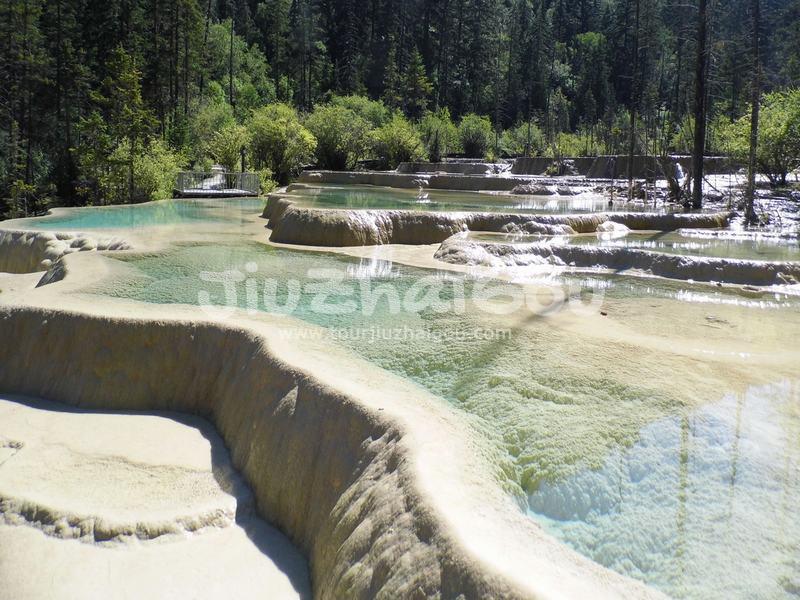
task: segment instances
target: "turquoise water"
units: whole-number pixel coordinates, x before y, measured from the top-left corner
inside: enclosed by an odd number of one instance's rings
[[[623,237],[614,238],[598,235],[558,236],[549,238],[541,236],[471,232],[469,238],[480,242],[521,244],[546,241],[555,244],[568,244],[594,246],[608,248],[624,248],[645,250],[673,254],[708,257],[778,261],[800,261],[800,242],[796,239],[715,235],[711,234],[686,234],[678,232],[630,233]]]
[[[297,198],[299,205],[306,207],[358,209],[392,209],[434,211],[492,212],[536,214],[608,211],[607,201],[600,194],[585,194],[578,196],[519,196],[503,194],[433,190],[409,190],[365,186],[327,187],[294,188],[290,193]],[[642,210],[642,206],[626,207],[620,203],[614,210]]]
[[[264,205],[264,200],[257,198],[232,198],[228,199],[198,200],[182,199],[165,200],[143,204],[92,207],[71,209],[67,215],[49,216],[18,220],[14,223],[25,228],[48,230],[120,229],[132,229],[164,225],[187,224],[200,221],[225,221],[242,222],[244,214],[260,213]]]
[[[797,494],[800,483],[800,384],[786,381],[774,385],[754,387],[739,396],[731,394],[688,415],[663,419],[644,427],[635,445],[613,451],[600,469],[587,469],[554,484],[545,483],[530,496],[530,513],[554,535],[597,562],[646,581],[677,597],[710,598],[775,598],[800,596],[800,513]]]
[[[800,507],[791,500],[800,496],[800,439],[798,381],[754,387],[737,396],[726,382],[731,373],[671,354],[669,337],[685,331],[708,338],[741,339],[743,344],[768,336],[781,336],[775,356],[790,346],[800,318],[798,300],[777,295],[751,300],[723,290],[618,277],[574,277],[549,282],[569,292],[568,310],[619,314],[614,328],[627,326],[655,341],[653,345],[634,346],[603,336],[577,334],[523,308],[503,314],[489,314],[479,303],[482,282],[458,274],[416,269],[382,261],[279,249],[256,244],[176,246],[165,253],[128,257],[125,278],[96,285],[91,292],[157,303],[197,304],[224,317],[226,304],[256,311],[284,312],[324,328],[331,339],[446,400],[485,441],[496,465],[495,480],[519,498],[529,498],[530,514],[556,536],[601,563],[678,596],[702,598],[726,595],[761,597],[788,595],[795,585],[791,569],[800,551]],[[759,322],[752,332],[747,321]]]
[[[543,276],[521,295],[528,306],[493,313],[503,301],[482,299],[487,283],[451,272],[416,269],[384,261],[279,249],[255,243],[221,243],[174,246],[166,252],[117,258],[128,266],[121,278],[96,284],[89,292],[155,303],[182,303],[226,317],[226,306],[288,314],[324,328],[325,335],[377,365],[411,381],[449,403],[486,443],[485,453],[495,462],[494,480],[527,505],[530,517],[568,544],[598,562],[679,598],[800,596],[800,449],[800,381],[783,372],[765,376],[763,364],[783,364],[781,354],[794,349],[800,332],[800,305],[797,299],[777,294],[744,297],[730,290],[616,276]],[[67,216],[26,220],[36,229],[109,229],[206,222],[237,223],[262,209],[262,199],[172,200],[153,204],[76,210]],[[343,193],[310,194],[309,201],[319,206],[405,208],[452,210],[506,210],[519,200],[533,203],[523,210],[537,211],[576,199],[518,198],[479,194],[432,192],[425,198],[399,189],[387,194],[351,187]],[[572,238],[571,243],[616,244],[673,253],[794,260],[796,247],[767,240],[740,241],[673,234],[632,234],[622,239]],[[743,355],[752,351],[761,384],[733,384],[742,373],[715,361],[715,343]],[[559,293],[569,298],[560,310],[598,319],[602,333],[569,330],[570,320],[548,319],[548,306]],[[701,348],[704,355],[690,359],[671,350],[680,341]],[[512,299],[523,287],[490,282]],[[628,342],[627,331],[652,343]],[[542,239],[526,236],[499,241],[528,242]]]

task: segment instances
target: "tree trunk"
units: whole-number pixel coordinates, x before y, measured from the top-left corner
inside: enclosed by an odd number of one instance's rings
[[[130,146],[130,151],[128,163],[128,202],[129,204],[133,202],[134,178],[134,159],[136,151],[135,143],[131,139]]]
[[[234,77],[233,68],[233,60],[234,38],[234,20],[232,15],[231,18],[230,38],[229,59],[229,101],[231,106],[235,108],[233,81]]]
[[[205,21],[205,25],[203,42],[200,59],[201,63],[200,68],[199,95],[202,100],[205,82],[206,60],[206,50],[209,34],[211,16],[212,0],[209,0],[207,6]]]
[[[29,37],[29,22],[30,18],[28,1],[24,5],[24,80],[25,96],[23,117],[25,121],[26,147],[25,174],[24,180],[26,184],[32,184],[33,180],[32,147],[32,101],[33,97],[31,75],[30,70],[32,59],[31,43]],[[26,193],[26,216],[27,214],[27,191]]]
[[[440,25],[441,37],[438,50],[437,65],[436,71],[437,75],[437,82],[434,103],[435,110],[439,109],[441,105],[447,105],[447,80],[448,76],[447,67],[448,37],[449,31],[448,27],[449,21],[449,0],[444,0]]]
[[[695,210],[702,208],[702,203],[706,125],[706,89],[705,82],[707,55],[707,36],[708,14],[707,0],[698,0],[697,52],[695,82],[694,116],[695,120],[694,143],[692,160],[693,172],[692,206]]]
[[[57,0],[56,5],[56,12],[57,26],[56,33],[56,120],[57,128],[60,129],[62,110],[62,23],[61,0]]]
[[[154,63],[153,67],[154,91],[156,97],[155,101],[159,124],[160,132],[163,133],[165,126],[166,119],[165,108],[163,98],[161,78],[161,56],[162,54],[160,46],[161,24],[161,2],[157,0],[153,4],[153,17],[154,21],[153,30],[153,57]]]
[[[189,11],[188,8],[184,11],[184,22],[183,75],[183,115],[185,120],[188,116],[189,102],[189,82],[190,64],[189,57],[190,41],[189,36],[190,24]]]
[[[632,202],[633,196],[633,166],[636,142],[636,118],[638,98],[638,70],[639,56],[640,0],[635,0],[635,7],[634,40],[634,49],[632,79],[630,111],[630,131],[628,161],[627,169],[628,187],[628,200]]]
[[[171,87],[170,92],[170,127],[174,128],[176,120],[177,107],[178,103],[178,96],[179,80],[177,64],[178,64],[178,34],[180,15],[180,6],[176,1],[173,6],[171,36],[170,64],[169,62]]]
[[[748,172],[748,178],[745,197],[746,203],[746,223],[750,224],[756,221],[754,206],[756,170],[756,163],[758,147],[758,138],[761,86],[760,43],[760,0],[751,0],[752,36],[752,58],[753,66],[752,95],[751,100],[752,104]]]

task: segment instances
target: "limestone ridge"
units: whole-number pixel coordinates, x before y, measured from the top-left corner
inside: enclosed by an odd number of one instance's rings
[[[80,233],[10,230],[0,229],[0,272],[17,273],[26,273],[47,270],[62,257],[70,253],[100,250],[123,250],[130,249],[130,245],[125,241],[118,238],[95,237]]]
[[[456,235],[444,241],[435,253],[435,259],[452,264],[489,266],[500,267],[545,264],[588,269],[596,268],[619,271],[630,269],[672,279],[760,286],[795,284],[800,280],[800,263],[785,261],[767,261],[674,255],[639,249],[593,247],[578,245],[557,245],[540,242],[524,244],[481,243]]]
[[[165,319],[169,309],[152,310],[159,319],[127,318],[97,310],[79,312],[7,305],[0,309],[0,337],[19,341],[0,347],[0,389],[88,408],[181,411],[211,419],[231,452],[232,463],[250,483],[259,513],[282,529],[308,555],[317,598],[482,597],[524,598],[554,595],[633,597],[658,595],[645,587],[610,572],[567,549],[530,522],[501,491],[483,490],[493,498],[474,498],[457,482],[477,464],[464,462],[469,453],[456,432],[454,417],[431,415],[435,402],[422,408],[387,389],[388,398],[370,398],[350,374],[342,380],[341,365],[336,379],[349,392],[331,387],[330,378],[301,370],[273,349],[276,327]],[[466,517],[478,509],[491,514],[491,537],[483,524]],[[495,546],[497,527],[503,528],[501,562]],[[302,355],[325,361],[327,354],[309,350]],[[447,471],[429,453],[446,454]],[[386,410],[379,412],[372,405],[385,402]],[[99,536],[109,535],[108,528],[101,524]],[[332,372],[333,364],[313,371]],[[109,321],[113,322],[114,335],[108,336]],[[441,478],[454,480],[442,488]]]
[[[280,195],[271,195],[262,214],[272,230],[269,240],[279,243],[334,247],[391,244],[407,244],[416,245],[440,243],[456,233],[466,230],[511,233],[538,233],[546,235],[563,235],[595,232],[601,224],[610,221],[622,224],[633,230],[672,230],[684,228],[715,228],[727,226],[730,218],[730,213],[686,214],[622,213],[601,213],[570,215],[541,215],[451,212],[447,213],[395,210],[357,210],[304,208],[295,206],[291,199]]]

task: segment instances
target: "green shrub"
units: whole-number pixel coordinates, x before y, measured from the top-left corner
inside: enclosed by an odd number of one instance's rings
[[[468,114],[462,118],[458,128],[458,134],[460,143],[465,156],[472,158],[483,158],[486,154],[491,142],[493,131],[491,121],[486,117],[482,117],[475,114]]]
[[[225,127],[215,133],[211,138],[209,144],[209,153],[216,162],[223,166],[229,171],[237,171],[241,170],[241,158],[242,150],[248,146],[249,140],[248,130],[242,126],[234,124]]]
[[[130,150],[126,145],[120,145],[107,156],[102,167],[94,170],[92,176],[86,177],[85,184],[89,186],[90,190],[83,190],[93,203],[114,204],[123,203],[129,200],[133,202],[143,202],[171,198],[177,174],[184,165],[183,157],[173,151],[162,141],[157,139],[151,141],[134,154],[133,165],[132,192],[129,198],[130,173],[129,164]],[[88,175],[89,164],[82,164],[84,173]]]
[[[402,114],[396,113],[388,123],[372,132],[372,144],[374,155],[380,160],[382,168],[395,169],[400,162],[404,162],[424,160],[426,155],[420,136],[413,126]]]
[[[200,173],[207,173],[211,171],[214,165],[214,160],[209,156],[205,156],[202,160],[196,161],[192,167],[192,171]]]
[[[381,101],[372,100],[365,96],[355,95],[349,95],[347,96],[333,96],[329,104],[345,108],[351,110],[357,115],[369,123],[373,129],[383,126],[391,119],[392,114],[388,107]]]
[[[340,106],[328,104],[317,106],[307,119],[306,125],[317,140],[316,153],[318,165],[323,168],[335,170],[350,170],[354,168],[359,160],[364,157],[368,146],[370,129],[369,123],[350,109]]]
[[[260,187],[260,191],[262,195],[266,195],[275,190],[278,186],[277,182],[273,178],[273,172],[268,168],[263,168],[256,171],[259,177]]]
[[[47,210],[57,193],[57,186],[51,180],[51,175],[54,171],[54,166],[46,153],[39,149],[33,149],[31,157],[32,163],[32,182],[27,183],[17,177],[11,178],[11,166],[7,161],[13,157],[3,156],[0,150],[0,221],[4,218],[15,218],[41,214]],[[9,139],[0,133],[0,143]]]
[[[686,115],[679,124],[678,123],[670,141],[670,148],[674,151],[680,154],[691,154],[693,150],[694,138],[694,125],[695,121],[693,115]]]
[[[564,158],[588,156],[597,156],[610,153],[609,148],[601,140],[601,135],[593,135],[586,131],[579,131],[575,133],[562,132],[557,134],[552,142],[546,146],[540,155],[559,159]]]
[[[427,112],[419,123],[418,128],[423,145],[431,161],[438,162],[450,152],[457,151],[458,147],[458,131],[451,119],[448,108],[444,108],[434,112]]]
[[[145,201],[166,199],[172,197],[177,175],[184,165],[183,157],[172,151],[162,140],[152,140],[144,153],[134,158],[134,180],[136,197]]]
[[[35,184],[27,184],[19,178],[9,182],[8,192],[9,196],[4,203],[0,202],[0,220],[6,218],[11,219],[31,216],[46,211],[52,199],[49,195],[41,193]]]
[[[500,148],[502,154],[507,157],[530,156],[539,156],[545,153],[547,144],[544,136],[537,124],[533,123],[522,122],[517,125],[505,131],[501,137]]]
[[[207,101],[197,105],[190,118],[188,124],[187,154],[192,162],[200,162],[208,158],[211,141],[217,132],[227,127],[235,124],[235,120],[232,107],[224,100]]]
[[[554,142],[554,148],[553,155],[556,157],[573,157],[580,156],[585,154],[588,141],[583,139],[582,135],[575,133],[562,132],[556,135]]]
[[[759,142],[757,156],[758,171],[767,175],[773,185],[785,185],[788,173],[800,167],[800,88],[785,91],[769,93],[765,96],[761,105],[759,127]],[[749,156],[750,113],[735,121],[719,127],[718,135],[721,148],[727,153],[742,160],[746,160]]]
[[[687,155],[692,154],[694,142],[694,125],[695,121],[693,115],[686,115],[674,130],[669,141],[669,147],[674,152]],[[727,153],[724,146],[726,142],[720,137],[730,125],[730,120],[726,117],[721,115],[709,122],[707,129],[706,150],[709,152],[715,152]],[[749,145],[749,128],[747,134],[748,135],[747,142]],[[669,131],[673,128],[669,125],[667,125]]]
[[[288,183],[289,179],[297,174],[302,166],[312,160],[316,146],[316,139],[300,122],[299,117],[295,109],[285,104],[271,104],[253,111],[247,124],[250,138],[249,150],[251,160],[255,169],[267,169],[283,184]]]

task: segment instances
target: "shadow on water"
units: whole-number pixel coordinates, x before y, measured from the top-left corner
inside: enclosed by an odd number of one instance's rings
[[[235,524],[244,531],[251,543],[285,575],[301,599],[311,599],[312,595],[306,556],[290,542],[287,535],[255,514],[254,498],[250,489],[244,482],[244,477],[233,466],[229,451],[215,427],[205,418],[191,414],[169,411],[162,411],[117,409],[109,410],[80,408],[48,400],[13,394],[3,394],[2,398],[33,409],[68,414],[78,414],[148,416],[167,419],[196,430],[208,441],[213,475],[221,489],[235,497],[237,505]],[[295,559],[298,555],[305,560],[301,563]],[[241,483],[236,485],[236,478],[241,478]]]

